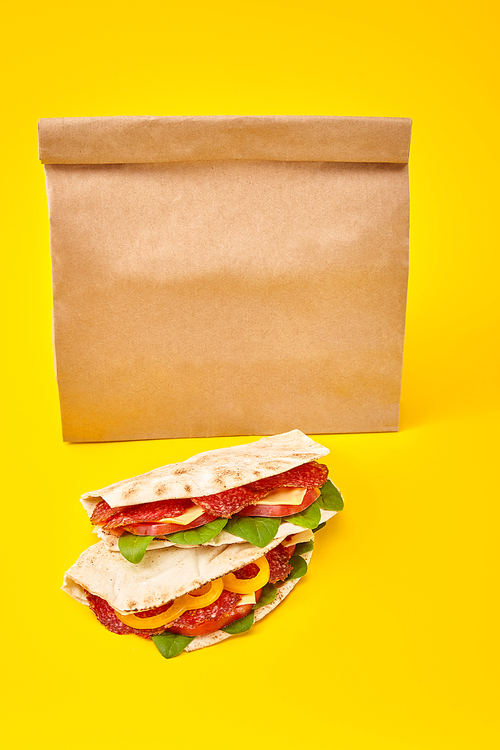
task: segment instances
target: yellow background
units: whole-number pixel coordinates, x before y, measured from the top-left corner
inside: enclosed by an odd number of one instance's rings
[[[497,74],[494,53],[498,17],[494,2],[299,2],[125,3],[11,2],[4,18],[2,49],[7,78],[2,94],[3,323],[2,534],[3,721],[0,734],[11,748],[197,747],[282,748],[484,749],[497,747],[498,590],[497,347],[498,313]],[[121,114],[327,114],[413,117],[411,164],[411,263],[400,433],[324,436],[332,476],[347,498],[346,508],[319,537],[310,573],[281,608],[248,634],[216,647],[166,662],[147,641],[108,634],[85,609],[59,591],[63,572],[94,539],[78,497],[85,491],[210,448],[237,443],[236,439],[182,440],[90,445],[62,444],[51,348],[51,291],[48,224],[43,171],[37,160],[37,118]]]

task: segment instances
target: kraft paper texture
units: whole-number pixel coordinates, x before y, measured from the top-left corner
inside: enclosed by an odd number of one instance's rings
[[[161,438],[275,434],[297,428],[309,434],[398,430],[398,421],[408,266],[409,195],[408,166],[411,120],[394,118],[290,117],[106,117],[46,119],[39,122],[40,157],[45,165],[50,220],[54,305],[54,341],[64,440],[78,442]]]

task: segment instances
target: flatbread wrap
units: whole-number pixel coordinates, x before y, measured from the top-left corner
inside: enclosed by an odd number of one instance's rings
[[[264,438],[251,443],[200,453],[182,462],[171,464],[84,494],[81,500],[97,533],[111,551],[120,551],[129,562],[140,563],[146,551],[173,546],[222,546],[247,542],[262,548],[275,539],[316,527],[330,518],[343,507],[342,495],[328,478],[328,467],[317,460],[328,454],[329,450],[297,430]]]
[[[65,575],[63,589],[76,600],[88,606],[100,622],[110,631],[117,634],[132,634],[151,640],[165,658],[171,658],[184,650],[191,651],[209,646],[237,634],[245,632],[284,599],[307,570],[314,542],[313,532],[305,531],[286,538],[275,539],[263,549],[246,543],[182,549],[176,547],[147,551],[141,565],[131,565],[121,556],[109,550],[102,541],[87,549]]]

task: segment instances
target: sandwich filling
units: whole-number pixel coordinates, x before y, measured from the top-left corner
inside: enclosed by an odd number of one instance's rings
[[[161,646],[174,639],[179,650],[169,656],[176,655],[197,636],[210,634],[220,630],[230,633],[246,632],[253,623],[253,610],[272,602],[276,596],[279,585],[290,578],[304,576],[308,566],[300,555],[312,549],[312,541],[302,542],[303,534],[296,534],[297,539],[290,537],[257,560],[234,572],[214,580],[202,587],[154,609],[124,613],[114,609],[106,600],[86,590],[85,595],[90,609],[102,625],[115,634],[133,634],[153,641],[164,655]]]
[[[215,494],[187,499],[170,499],[113,508],[103,498],[95,505],[90,521],[104,533],[119,537],[119,549],[129,562],[140,562],[150,542],[154,539],[163,539],[175,544],[196,545],[206,543],[224,531],[262,548],[278,535],[281,519],[303,528],[315,529],[321,521],[321,510],[342,510],[343,503],[340,493],[328,479],[328,466],[312,461],[270,477],[263,478],[243,486],[229,489]]]

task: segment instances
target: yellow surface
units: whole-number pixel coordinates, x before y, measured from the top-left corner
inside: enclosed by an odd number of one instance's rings
[[[2,51],[7,78],[2,93],[2,299],[6,317],[2,327],[3,444],[2,627],[3,667],[1,736],[8,748],[108,748],[119,745],[221,749],[235,741],[238,748],[428,749],[498,748],[496,678],[498,667],[498,542],[497,395],[498,253],[496,7],[494,3],[253,2],[125,3],[89,2],[10,3],[4,13]],[[84,608],[59,591],[63,572],[95,538],[78,499],[81,493],[202,450],[237,443],[237,439],[181,440],[71,446],[61,442],[56,385],[52,370],[49,238],[43,171],[37,160],[37,118],[119,114],[315,114],[409,116],[414,120],[411,160],[411,265],[400,433],[325,436],[332,476],[347,498],[347,507],[319,536],[310,574],[279,609],[247,634],[168,662],[147,641],[108,634]]]

